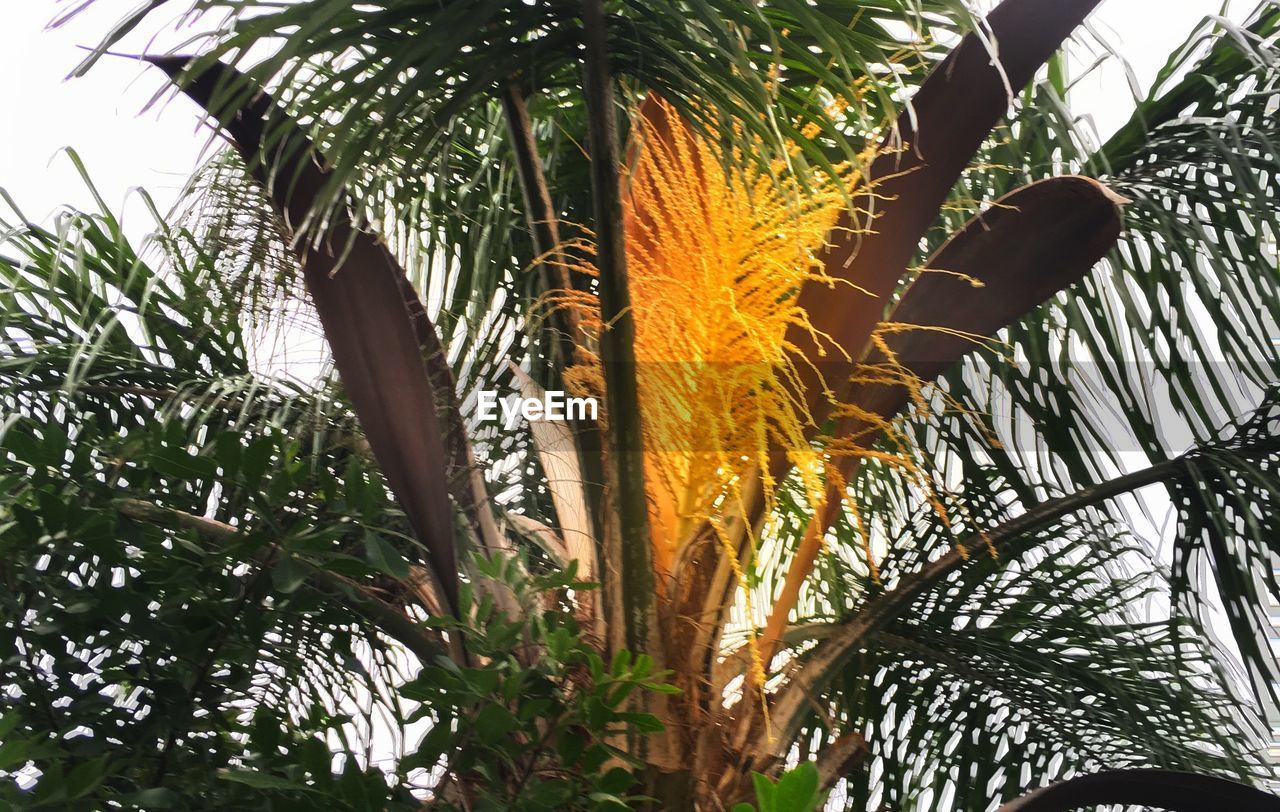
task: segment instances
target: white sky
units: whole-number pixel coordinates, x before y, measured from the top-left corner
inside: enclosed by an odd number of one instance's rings
[[[0,184],[33,220],[41,221],[63,202],[89,208],[93,203],[70,160],[59,151],[72,146],[81,156],[108,205],[117,211],[132,187],[143,186],[156,197],[163,211],[173,201],[209,138],[197,130],[196,106],[181,98],[143,114],[142,109],[163,84],[159,71],[144,71],[138,63],[122,59],[104,58],[86,78],[64,79],[87,54],[76,46],[95,46],[112,24],[137,6],[136,0],[102,0],[66,29],[44,31],[47,22],[71,4],[39,0],[0,0],[0,95],[8,120],[0,131]],[[145,212],[135,210],[134,235],[148,231]],[[140,49],[137,42],[124,45]]]
[[[0,130],[0,183],[32,219],[42,220],[63,202],[85,207],[92,204],[69,160],[58,151],[67,145],[79,151],[108,204],[117,210],[134,186],[144,187],[167,209],[209,139],[198,129],[195,106],[180,97],[143,113],[143,108],[164,85],[161,74],[124,59],[104,58],[86,77],[63,80],[86,54],[76,46],[94,46],[113,23],[135,8],[139,0],[98,0],[90,10],[62,29],[44,30],[52,16],[74,4],[49,0],[0,0],[0,96],[9,121]],[[1140,82],[1147,86],[1164,62],[1167,55],[1203,17],[1220,11],[1222,0],[1105,0],[1090,21],[1113,42],[1120,43]],[[1072,102],[1077,112],[1091,114],[1105,135],[1125,120],[1132,106],[1124,70],[1114,61],[1102,73],[1081,85]],[[145,213],[131,205],[128,231],[138,236],[150,229]],[[147,39],[135,38],[120,44],[118,50],[135,52],[147,48]],[[1233,0],[1233,18],[1252,10],[1253,0]],[[185,36],[170,29],[161,39],[162,46],[180,43]]]

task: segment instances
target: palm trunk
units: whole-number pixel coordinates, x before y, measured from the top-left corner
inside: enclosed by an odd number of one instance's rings
[[[628,290],[618,127],[604,11],[600,0],[583,0],[584,74],[591,184],[594,210],[602,328],[600,351],[604,375],[606,455],[604,545],[604,601],[610,648],[652,656],[657,667],[664,670],[667,661],[658,631],[657,598],[644,469],[642,427],[636,374],[635,327]],[[678,762],[678,729],[674,716],[663,708],[638,708],[657,713],[668,725],[661,739],[641,737],[627,744],[631,753],[665,772]],[[648,782],[650,790],[666,782],[656,777]],[[652,701],[640,696],[638,703]]]

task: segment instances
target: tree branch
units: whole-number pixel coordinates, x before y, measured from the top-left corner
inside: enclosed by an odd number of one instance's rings
[[[869,750],[865,737],[856,732],[850,732],[839,736],[836,740],[825,746],[819,754],[815,764],[819,777],[819,786],[824,788],[834,786],[838,780],[848,774],[851,768],[868,754]]]
[[[502,90],[501,101],[516,163],[516,167],[526,211],[526,217],[538,258],[541,292],[547,294],[557,290],[573,290],[573,285],[562,254],[558,220],[540,160],[530,117],[524,95],[516,85],[510,83]],[[561,364],[566,366],[572,361],[579,338],[579,316],[572,308],[556,308],[549,317],[557,339],[554,343]]]
[[[573,289],[561,243],[557,216],[543,170],[525,98],[519,87],[512,83],[504,87],[501,100],[514,154],[528,222],[538,260],[542,294]],[[559,455],[572,454],[578,463],[576,482],[556,482],[543,457],[544,471],[550,477],[553,500],[563,536],[578,548],[571,557],[581,561],[581,573],[586,580],[596,579],[598,571],[598,527],[588,505],[600,503],[598,482],[603,474],[600,465],[601,437],[596,421],[578,418],[572,421],[572,431],[566,429],[555,453]],[[562,307],[553,309],[548,317],[555,337],[552,346],[562,370],[577,358],[578,342],[583,339],[579,315],[574,309]],[[596,594],[582,596],[583,621],[603,644],[604,622]],[[561,488],[574,488],[584,497],[581,514],[568,515],[568,504],[556,498]],[[513,370],[521,389],[538,385],[517,368]],[[534,423],[532,427],[542,455],[548,451],[538,439],[541,426],[555,426],[551,423]]]
[[[449,655],[447,649],[426,630],[420,627],[396,607],[365,591],[356,584],[341,577],[304,562],[300,562],[310,569],[309,581],[322,592],[338,601],[364,618],[425,662],[439,655]],[[192,530],[204,537],[223,545],[228,545],[236,541],[242,533],[241,529],[229,524],[137,499],[125,498],[114,502],[118,512],[132,519],[167,528]]]

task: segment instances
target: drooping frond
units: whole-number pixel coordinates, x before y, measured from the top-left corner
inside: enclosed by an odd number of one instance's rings
[[[408,529],[364,455],[362,438],[348,407],[330,392],[254,374],[244,334],[254,304],[233,281],[265,270],[235,265],[251,254],[244,245],[196,244],[190,234],[164,226],[138,251],[110,213],[66,210],[52,231],[7,215],[0,250],[0,414],[0,476],[5,493],[0,530],[4,664],[0,665],[6,738],[44,773],[35,789],[15,801],[7,784],[5,801],[62,805],[88,795],[141,806],[182,801],[166,784],[196,788],[204,801],[234,806],[253,803],[249,787],[216,778],[220,769],[269,764],[282,748],[292,753],[320,746],[317,780],[330,780],[331,751],[313,737],[323,735],[349,760],[364,752],[379,715],[403,719],[401,706],[384,688],[403,678],[404,659],[346,602],[308,582],[309,566],[332,567],[373,580],[355,525],[399,536]]]
[[[410,517],[445,605],[457,609],[457,564],[450,502],[449,434],[458,417],[450,408],[452,388],[437,333],[401,266],[378,240],[356,228],[345,209],[327,220],[318,234],[294,242],[311,302],[315,308],[346,391],[361,419],[374,454]],[[186,75],[194,60],[174,57],[152,60],[218,121],[265,189],[282,221],[296,229],[315,213],[315,200],[328,182],[328,172],[301,130],[290,122],[270,96],[232,69],[214,63],[206,72]],[[488,511],[487,503],[477,506],[464,496],[459,502],[470,512]],[[456,437],[457,448],[465,448],[466,438]]]

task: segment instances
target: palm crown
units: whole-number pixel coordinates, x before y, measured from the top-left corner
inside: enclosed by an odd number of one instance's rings
[[[625,805],[628,785],[666,808],[714,809],[798,788],[808,809],[833,786],[849,808],[984,808],[1041,783],[1102,768],[1164,767],[1255,781],[1267,775],[1256,742],[1276,667],[1263,636],[1277,535],[1277,297],[1276,8],[1266,4],[1230,36],[1208,27],[1173,57],[1129,124],[1096,148],[1067,111],[1061,47],[1097,0],[1006,0],[982,20],[956,2],[421,2],[263,4],[212,0],[197,7],[229,12],[197,56],[146,56],[204,108],[235,149],[215,156],[192,184],[191,206],[159,222],[148,253],[134,254],[110,213],[69,213],[52,232],[18,217],[4,236],[4,408],[5,683],[16,701],[0,722],[22,746],[0,769],[39,769],[35,801],[305,805],[316,793],[354,808],[500,803],[530,809]],[[302,299],[326,338],[336,375],[309,387],[264,373],[252,351],[257,335],[291,328]],[[503,425],[476,420],[474,392],[484,388],[597,396],[601,419]],[[1151,485],[1178,509],[1171,551],[1154,549],[1133,531],[1134,492]],[[390,781],[360,752],[391,730]],[[1220,603],[1231,639],[1216,642],[1205,624]],[[275,52],[241,71],[248,47],[270,40]],[[811,773],[770,784],[790,761],[813,762]],[[346,772],[332,774],[331,749],[347,755]]]

